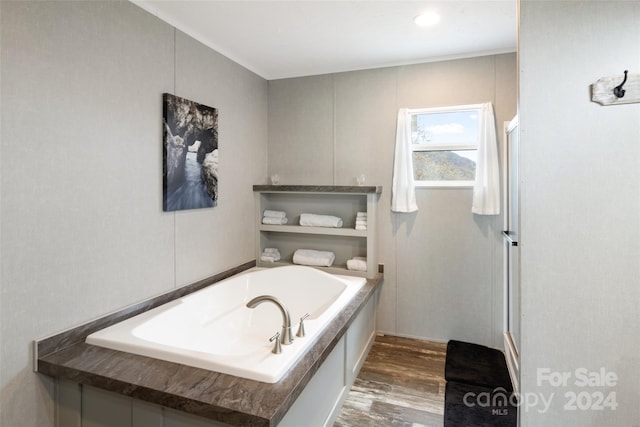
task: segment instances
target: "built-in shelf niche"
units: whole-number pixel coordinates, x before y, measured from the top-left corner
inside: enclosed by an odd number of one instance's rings
[[[253,189],[256,196],[256,216],[258,235],[256,242],[256,258],[258,267],[272,267],[292,264],[293,253],[298,249],[311,249],[335,252],[336,259],[332,267],[318,267],[330,273],[374,277],[378,270],[376,231],[377,204],[382,188],[377,186],[312,186],[290,185],[255,185]],[[343,219],[343,226],[339,228],[299,226],[299,222],[301,213],[310,213],[336,216]],[[287,225],[268,225],[262,224],[263,213],[266,209],[286,212],[288,220]],[[265,247],[277,247],[282,258],[279,262],[264,262],[259,259]],[[346,266],[347,260],[358,256],[367,258],[367,271],[348,270]],[[367,230],[355,230],[356,212],[367,212]]]

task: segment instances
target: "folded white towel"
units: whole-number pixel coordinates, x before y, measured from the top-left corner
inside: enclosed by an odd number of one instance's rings
[[[357,219],[356,221],[356,225],[365,225],[366,227],[367,223],[367,220],[365,219],[366,220]]]
[[[347,260],[347,269],[351,270],[360,271],[366,271],[367,267],[366,258],[358,257],[354,257],[353,259]]]
[[[308,249],[299,249],[294,252],[293,259],[293,263],[295,264],[313,266],[326,266],[328,267],[332,265],[335,259],[335,253],[328,251],[320,251]]]
[[[367,212],[357,212],[357,218],[366,218],[367,216]]]
[[[367,226],[365,225],[356,225],[355,228],[355,230],[367,230]]]
[[[287,224],[288,220],[286,217],[279,218],[275,217],[269,217],[265,216],[264,218],[263,216],[262,222],[263,224],[276,225],[282,225]]]
[[[300,217],[300,226],[308,226],[329,227],[340,228],[343,224],[343,220],[339,217],[327,215],[321,215],[306,213],[302,213]]]
[[[263,216],[265,217],[282,218],[286,217],[286,212],[282,211],[272,210],[267,210],[269,209],[265,210]]]
[[[262,253],[261,255],[261,259],[262,261],[266,261],[273,262],[278,261],[282,258],[281,257],[279,250],[276,248],[265,248]]]

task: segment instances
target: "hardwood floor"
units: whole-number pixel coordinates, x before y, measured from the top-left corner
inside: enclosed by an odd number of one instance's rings
[[[417,427],[443,427],[444,395],[445,383],[444,374],[446,343],[437,343],[385,335],[379,335],[376,339],[368,356],[353,386],[333,427],[384,427],[388,426]]]

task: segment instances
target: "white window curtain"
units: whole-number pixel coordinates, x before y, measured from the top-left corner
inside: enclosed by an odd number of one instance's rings
[[[473,193],[472,212],[481,215],[496,215],[500,213],[500,196],[499,173],[498,148],[496,133],[496,127],[494,111],[491,102],[482,104],[479,128],[479,140],[475,183]]]
[[[406,213],[414,212],[418,210],[416,199],[413,171],[411,144],[411,125],[407,108],[403,108],[398,111],[394,165],[392,187],[392,193],[391,210],[395,212]]]

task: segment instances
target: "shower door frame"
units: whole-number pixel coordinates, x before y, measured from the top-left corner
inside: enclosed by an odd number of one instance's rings
[[[518,116],[515,116],[510,122],[506,123],[504,129],[503,162],[503,195],[504,217],[503,239],[504,251],[503,261],[504,269],[503,279],[504,287],[504,337],[505,357],[515,392],[519,391],[519,356],[521,335],[520,326],[520,279],[519,256],[519,219],[520,206],[518,168],[519,138]]]

